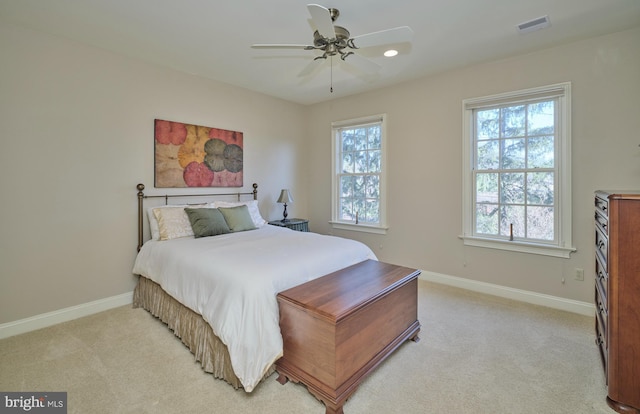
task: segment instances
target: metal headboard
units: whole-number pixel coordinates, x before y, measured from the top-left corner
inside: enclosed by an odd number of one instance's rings
[[[137,195],[138,201],[138,244],[137,248],[138,252],[142,248],[143,240],[144,214],[143,200],[149,198],[165,198],[165,205],[169,204],[169,198],[201,197],[200,198],[208,197],[237,196],[238,202],[244,194],[246,196],[253,195],[253,200],[257,200],[257,193],[258,183],[252,183],[253,191],[251,192],[221,193],[203,194],[176,194],[154,195],[145,195],[143,191],[145,188],[145,184],[139,183],[136,187],[138,191]]]

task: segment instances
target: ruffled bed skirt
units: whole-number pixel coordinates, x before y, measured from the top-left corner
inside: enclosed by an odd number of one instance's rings
[[[225,380],[236,389],[243,387],[233,370],[227,347],[214,333],[210,325],[198,314],[180,303],[168,294],[156,283],[140,275],[133,297],[133,308],[141,307],[146,310],[166,324],[174,333],[189,349],[201,365],[205,372],[211,373],[214,377]],[[271,366],[263,378],[263,379],[271,375],[275,370],[275,366]]]

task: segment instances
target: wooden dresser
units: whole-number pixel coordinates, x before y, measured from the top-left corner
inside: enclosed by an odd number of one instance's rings
[[[596,330],[596,341],[600,349],[606,377],[608,390],[607,402],[611,408],[620,413],[640,413],[640,192],[597,191],[595,195],[595,230],[596,256],[595,265],[596,273],[595,300],[597,311],[595,326]]]
[[[368,260],[282,292],[277,297],[280,309],[280,325],[284,343],[283,357],[276,363],[280,383],[284,384],[289,380],[305,384],[311,393],[325,404],[327,414],[342,414],[344,401],[354,392],[365,377],[392,352],[408,338],[417,342],[420,325],[417,318],[417,277],[421,271],[372,260]]]

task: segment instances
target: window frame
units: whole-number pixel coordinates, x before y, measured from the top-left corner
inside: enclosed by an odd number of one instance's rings
[[[339,121],[332,122],[331,127],[332,172],[331,195],[332,210],[330,223],[334,229],[350,230],[355,231],[378,234],[386,234],[388,229],[387,224],[387,193],[386,189],[387,159],[386,149],[387,147],[386,114],[375,115]],[[339,208],[339,188],[338,177],[341,173],[338,171],[340,151],[338,146],[340,130],[349,127],[356,127],[373,124],[380,123],[381,139],[381,160],[379,209],[379,223],[375,224],[369,223],[360,223],[356,224],[352,222],[341,221],[338,214]]]
[[[565,258],[569,258],[571,253],[577,251],[572,242],[572,219],[571,166],[571,82],[550,85],[481,97],[465,99],[462,103],[463,123],[463,147],[462,220],[462,233],[459,237],[463,240],[465,245]],[[505,240],[499,236],[477,235],[474,231],[475,214],[474,177],[476,138],[474,119],[474,110],[535,102],[542,99],[557,99],[556,118],[555,171],[555,200],[556,208],[554,218],[556,232],[556,243],[538,242],[530,240]]]

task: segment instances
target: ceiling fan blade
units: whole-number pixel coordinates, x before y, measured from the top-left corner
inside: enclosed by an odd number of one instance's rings
[[[296,49],[309,50],[315,48],[312,46],[307,45],[291,44],[254,44],[250,47],[256,49]]]
[[[313,60],[307,65],[303,69],[298,75],[298,77],[303,77],[309,75],[326,61],[326,59],[318,58]]]
[[[362,56],[355,54],[350,54],[343,59],[344,61],[361,70],[367,73],[374,73],[380,70],[381,66],[374,62]]]
[[[329,39],[335,38],[336,36],[335,31],[329,10],[322,6],[315,4],[308,4],[307,7],[311,16],[313,24],[318,31],[320,35]]]
[[[363,48],[373,46],[384,45],[388,44],[409,42],[412,40],[413,32],[410,27],[405,26],[380,31],[356,36],[351,39],[353,45],[357,48]]]

